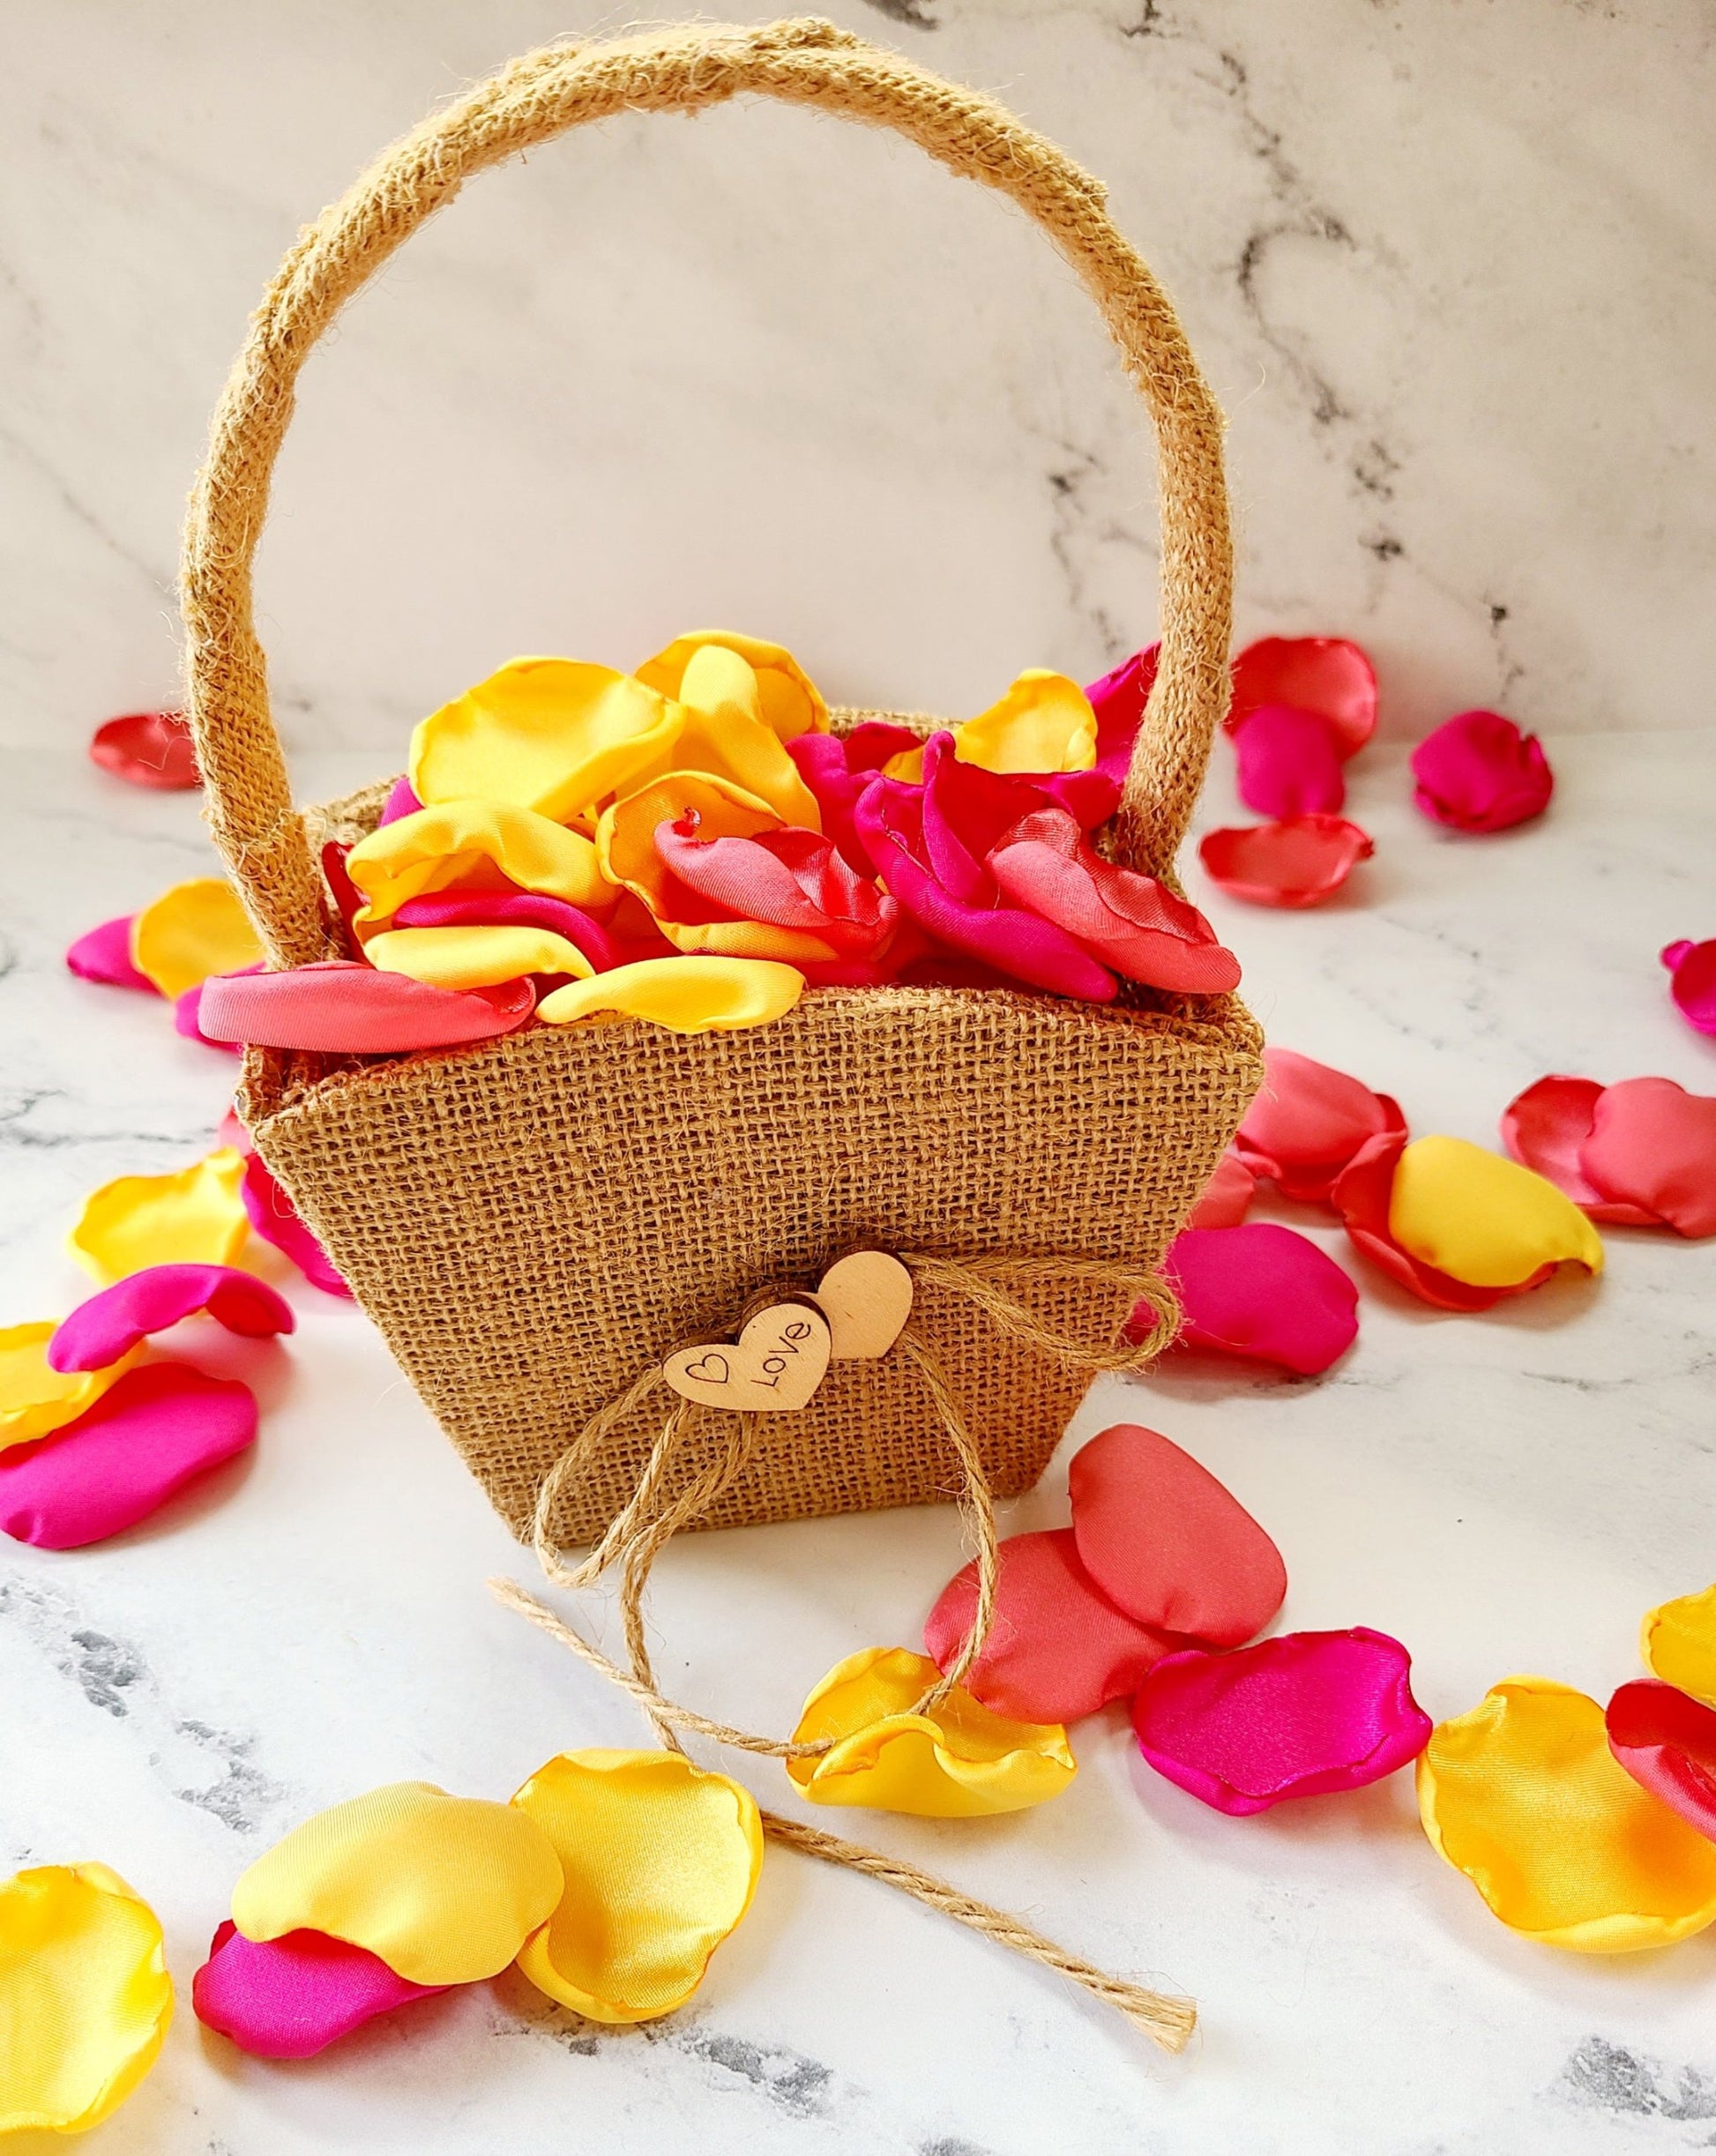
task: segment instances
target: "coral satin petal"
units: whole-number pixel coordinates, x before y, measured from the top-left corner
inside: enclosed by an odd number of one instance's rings
[[[1180,1338],[1186,1344],[1278,1364],[1301,1375],[1315,1375],[1329,1368],[1356,1339],[1358,1289],[1348,1275],[1316,1244],[1290,1228],[1265,1221],[1224,1227],[1187,1227],[1168,1250],[1162,1269],[1183,1305],[1185,1321]]]
[[[1142,1754],[1159,1772],[1210,1806],[1232,1816],[1253,1815],[1287,1799],[1351,1791],[1391,1774],[1421,1752],[1432,1727],[1410,1691],[1410,1657],[1397,1640],[1363,1627],[1347,1630],[1287,1633],[1222,1656],[1193,1650],[1168,1656],[1149,1674],[1133,1703],[1133,1725]]]
[[[1307,908],[1324,902],[1341,888],[1355,866],[1374,853],[1373,841],[1358,825],[1333,815],[1304,815],[1254,827],[1221,829],[1207,832],[1199,843],[1199,857],[1210,878],[1228,895],[1246,902],[1290,909]]]
[[[1072,1530],[1062,1529],[1010,1537],[1000,1542],[996,1616],[982,1651],[960,1682],[972,1696],[997,1714],[1031,1724],[1063,1724],[1094,1712],[1106,1702],[1134,1693],[1146,1671],[1175,1645],[1130,1618],[1104,1596],[1080,1562]],[[974,1562],[954,1576],[939,1597],[924,1625],[924,1648],[944,1672],[955,1660],[975,1619],[978,1574]]]
[[[1701,1592],[1677,1598],[1648,1612],[1641,1628],[1641,1652],[1647,1666],[1656,1676],[1712,1707],[1716,1707],[1716,1585]]]
[[[1346,793],[1340,745],[1331,724],[1318,714],[1287,705],[1264,705],[1247,715],[1234,730],[1239,796],[1248,808],[1268,818],[1282,819],[1313,814],[1338,814],[1344,805]]]
[[[168,710],[128,713],[108,720],[96,729],[89,746],[90,757],[97,765],[131,784],[153,790],[193,790],[201,785],[190,724],[181,714]]]
[[[1665,1682],[1642,1679],[1620,1687],[1611,1697],[1604,1717],[1610,1751],[1634,1780],[1708,1839],[1716,1840],[1716,1712]]]
[[[435,1996],[447,1987],[414,1984],[399,1976],[380,1958],[348,1943],[310,1930],[295,1931],[263,1943],[246,1939],[228,1919],[216,1928],[208,1958],[193,1977],[192,2003],[198,2018],[253,2057],[300,2060],[317,2055],[361,2025],[414,2000]]]
[[[64,953],[68,969],[78,977],[101,984],[122,987],[157,995],[160,993],[154,981],[138,969],[131,959],[132,915],[124,915],[105,921],[76,939]]]
[[[1264,1084],[1246,1112],[1235,1141],[1235,1151],[1257,1176],[1274,1179],[1285,1197],[1298,1202],[1327,1202],[1340,1174],[1369,1139],[1387,1132],[1406,1133],[1406,1121],[1397,1103],[1344,1072],[1290,1050],[1265,1047]]]
[[[1716,937],[1696,943],[1684,940],[1668,945],[1660,954],[1661,963],[1670,970],[1672,998],[1689,1024],[1702,1033],[1716,1037]]]
[[[1230,1150],[1220,1157],[1204,1191],[1188,1219],[1190,1228],[1212,1228],[1236,1226],[1243,1220],[1255,1194],[1257,1178],[1251,1168],[1237,1152]]]
[[[240,1196],[254,1232],[288,1258],[314,1287],[342,1299],[354,1300],[352,1290],[301,1217],[291,1198],[257,1153],[247,1155]]]
[[[1420,742],[1411,757],[1415,805],[1429,819],[1471,834],[1492,833],[1533,818],[1546,809],[1553,792],[1553,777],[1539,740],[1523,735],[1514,722],[1494,712],[1476,710],[1456,715]]]
[[[1500,1133],[1510,1157],[1551,1182],[1591,1217],[1630,1225],[1650,1225],[1653,1217],[1633,1205],[1612,1205],[1585,1175],[1580,1162],[1580,1149],[1590,1133],[1597,1103],[1604,1089],[1594,1081],[1564,1075],[1548,1075],[1524,1090],[1509,1103],[1501,1118]]]
[[[149,1336],[204,1311],[231,1333],[258,1339],[292,1332],[296,1322],[291,1308],[274,1289],[249,1272],[219,1265],[175,1264],[150,1267],[128,1276],[81,1303],[56,1328],[48,1351],[49,1363],[57,1371],[94,1371],[120,1360]]]
[[[1691,1239],[1716,1234],[1716,1097],[1692,1094],[1670,1079],[1649,1077],[1622,1081],[1603,1090],[1594,1106],[1591,1128],[1579,1150],[1579,1164],[1586,1178],[1612,1201],[1627,1204]]]
[[[535,988],[527,980],[468,992],[446,990],[357,961],[330,960],[279,972],[221,978],[205,983],[198,1019],[205,1034],[255,1045],[335,1054],[399,1053],[490,1039],[514,1030],[528,1019],[535,1008]]]
[[[1351,757],[1372,736],[1377,720],[1377,689],[1374,668],[1362,647],[1343,638],[1271,637],[1250,643],[1233,661],[1233,696],[1226,724],[1236,730],[1260,707],[1285,705],[1317,714],[1330,725],[1343,758]]]
[[[1273,1617],[1286,1593],[1287,1574],[1280,1552],[1267,1533],[1214,1476],[1168,1439],[1140,1425],[1119,1424],[1104,1430],[1080,1449],[1069,1466],[1069,1488],[1078,1556],[1100,1592],[1132,1619],[1158,1631],[1182,1634],[1212,1645],[1233,1645],[1250,1638]]]

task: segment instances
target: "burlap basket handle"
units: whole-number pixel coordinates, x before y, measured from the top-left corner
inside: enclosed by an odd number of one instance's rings
[[[750,92],[896,130],[949,168],[1007,195],[1047,233],[1090,289],[1153,415],[1159,442],[1161,544],[1161,662],[1114,826],[1115,857],[1153,873],[1171,869],[1227,701],[1232,568],[1218,411],[1164,294],[1108,216],[1101,186],[989,98],[949,84],[823,21],[804,19],[757,28],[691,26],[599,46],[554,45],[516,62],[406,135],[298,239],[265,297],[215,414],[208,459],[191,500],[185,544],[183,601],[188,641],[188,701],[214,839],[275,965],[310,963],[332,952],[317,872],[292,800],[252,612],[252,564],[301,367],[341,308],[471,175],[576,126],[630,111],[698,111]]]

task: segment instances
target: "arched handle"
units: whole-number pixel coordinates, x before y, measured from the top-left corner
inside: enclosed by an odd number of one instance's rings
[[[1044,229],[1090,288],[1151,411],[1158,435],[1162,550],[1160,664],[1114,827],[1115,857],[1153,873],[1172,869],[1227,702],[1232,571],[1219,414],[1165,295],[1108,218],[1100,185],[992,101],[940,79],[823,21],[804,19],[759,28],[690,26],[590,48],[555,45],[516,62],[393,145],[295,244],[264,299],[215,414],[209,455],[190,503],[183,575],[190,712],[214,839],[275,966],[308,963],[330,954],[317,876],[292,800],[252,612],[252,565],[301,367],[342,306],[472,175],[579,124],[638,110],[698,111],[750,92],[898,131],[951,170],[1006,194]]]

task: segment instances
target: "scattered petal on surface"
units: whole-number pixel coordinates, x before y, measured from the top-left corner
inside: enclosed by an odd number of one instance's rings
[[[1641,1652],[1645,1663],[1656,1676],[1712,1707],[1716,1707],[1716,1585],[1705,1590],[1673,1600],[1648,1612],[1641,1627]]]
[[[1355,866],[1375,852],[1372,840],[1358,825],[1332,815],[1306,815],[1253,827],[1221,829],[1207,832],[1199,843],[1199,858],[1212,880],[1229,896],[1251,903],[1290,909],[1306,908],[1324,902],[1341,888]]]
[[[809,1696],[795,1736],[797,1741],[835,1739],[830,1750],[817,1757],[788,1760],[787,1772],[810,1802],[856,1806],[931,1817],[977,1817],[1028,1808],[1062,1793],[1077,1769],[1063,1726],[1019,1722],[997,1716],[959,1687],[929,1717],[911,1712],[926,1690],[940,1679],[936,1663],[903,1648],[864,1650],[838,1664]]]
[[[0,1328],[0,1451],[35,1441],[79,1419],[137,1358],[137,1351],[116,1355],[108,1367],[63,1373],[49,1360],[49,1346],[57,1330],[51,1319]]]
[[[1548,1944],[1586,1952],[1616,1952],[1666,1945],[1690,1936],[1716,1920],[1716,1847],[1633,1780],[1608,1750],[1603,1710],[1595,1700],[1546,1678],[1517,1675],[1496,1686],[1466,1715],[1436,1726],[1419,1764],[1420,1816],[1433,1847],[1468,1877],[1502,1923]]]
[[[526,1942],[518,1958],[521,1971],[545,1995],[593,2019],[609,2024],[634,2024],[672,2011],[696,1992],[713,1952],[746,1914],[760,1873],[764,1846],[758,1809],[747,1789],[672,1752],[585,1749],[548,1761],[511,1800],[541,1828],[559,1857],[565,1884],[556,1909]]]
[[[251,1942],[226,1920],[213,1934],[208,1958],[193,1977],[192,1999],[196,2017],[251,2055],[278,2060],[313,2056],[359,2026],[411,2001],[436,1995],[447,1987],[414,1984],[395,1973],[381,1958],[351,1943],[309,1929],[292,1932],[267,1943]]]
[[[533,974],[585,980],[593,970],[581,949],[565,936],[532,926],[475,925],[436,928],[394,929],[374,934],[366,939],[365,954],[373,966],[445,991],[460,992],[501,987]]]
[[[638,1018],[684,1034],[736,1029],[768,1023],[783,1015],[797,1003],[805,985],[802,974],[788,965],[755,959],[686,956],[640,961],[554,990],[539,1006],[538,1015],[546,1024],[566,1024],[601,1014]]]
[[[176,1174],[123,1176],[98,1188],[87,1199],[67,1242],[72,1255],[104,1285],[150,1266],[179,1263],[232,1265],[250,1231],[240,1195],[243,1158],[233,1149],[220,1149]]]
[[[1248,1108],[1235,1141],[1235,1150],[1257,1176],[1274,1179],[1284,1197],[1298,1202],[1327,1202],[1338,1177],[1368,1139],[1386,1132],[1406,1132],[1406,1120],[1395,1100],[1371,1089],[1347,1073],[1290,1050],[1265,1047],[1264,1084]]]
[[[131,1273],[84,1302],[57,1325],[48,1348],[48,1359],[56,1371],[93,1372],[122,1360],[151,1334],[167,1329],[201,1311],[230,1332],[244,1337],[262,1338],[293,1332],[296,1322],[291,1308],[273,1288],[247,1272],[220,1265],[168,1264]]]
[[[1716,1712],[1666,1682],[1643,1679],[1621,1686],[1611,1697],[1604,1718],[1611,1753],[1636,1782],[1708,1839],[1716,1840]]]
[[[981,1704],[997,1714],[1034,1725],[1063,1724],[1095,1712],[1106,1702],[1134,1693],[1146,1671],[1176,1644],[1129,1618],[1100,1592],[1080,1561],[1071,1529],[1010,1536],[1000,1542],[996,1609],[989,1638],[961,1684]],[[924,1625],[924,1647],[944,1671],[955,1660],[974,1623],[978,1597],[975,1563],[966,1565],[944,1589]]]
[[[1220,1157],[1208,1183],[1189,1218],[1188,1226],[1197,1229],[1236,1226],[1244,1219],[1256,1191],[1257,1175],[1237,1152],[1230,1149]]]
[[[234,973],[259,963],[265,954],[233,886],[222,878],[196,878],[171,887],[134,917],[131,930],[131,957],[138,969],[173,1002],[213,974]]]
[[[1324,1371],[1350,1347],[1358,1332],[1357,1287],[1341,1267],[1315,1243],[1294,1230],[1271,1222],[1250,1222],[1227,1227],[1185,1229],[1169,1248],[1162,1267],[1185,1312],[1180,1339],[1190,1346],[1271,1362],[1306,1376]],[[1149,1310],[1140,1306],[1145,1326],[1154,1321]]]
[[[954,753],[959,760],[999,773],[1047,774],[1087,771],[1096,765],[1097,717],[1084,690],[1066,676],[1041,668],[1022,671],[999,701],[980,715],[954,727]]]
[[[261,1238],[280,1250],[313,1286],[345,1300],[353,1300],[352,1289],[332,1264],[323,1246],[302,1220],[287,1192],[273,1175],[259,1155],[252,1152],[246,1158],[239,1195],[252,1227]]]
[[[301,1824],[241,1875],[233,1893],[233,1919],[244,1937],[262,1943],[309,1928],[362,1946],[414,1984],[444,1987],[491,1977],[514,1958],[528,1935],[547,1921],[562,1899],[563,1874],[552,1845],[535,1822],[511,1804],[454,1797],[428,1783],[391,1784],[322,1811]]]
[[[1580,1149],[1590,1133],[1597,1103],[1605,1089],[1594,1080],[1556,1074],[1539,1080],[1515,1097],[1503,1110],[1499,1129],[1509,1156],[1554,1183],[1593,1219],[1638,1226],[1651,1225],[1652,1217],[1635,1205],[1613,1204],[1587,1179],[1580,1164]]]
[[[1370,660],[1359,645],[1342,638],[1270,637],[1251,643],[1233,661],[1234,690],[1227,724],[1236,729],[1259,707],[1284,704],[1318,714],[1332,727],[1344,758],[1354,754],[1372,736],[1377,722],[1378,689]]]
[[[201,783],[189,722],[177,712],[154,711],[125,714],[105,722],[93,735],[89,751],[92,762],[131,784],[155,790],[192,790]]]
[[[1661,963],[1671,971],[1671,995],[1682,1015],[1694,1028],[1705,1035],[1716,1036],[1716,937],[1697,943],[1682,940],[1668,945],[1660,954]]]
[[[242,1383],[213,1378],[186,1363],[166,1361],[128,1370],[77,1423],[34,1445],[0,1454],[0,1529],[15,1540],[53,1550],[79,1548],[117,1535],[156,1511],[189,1483],[254,1443],[258,1416],[254,1396]]]
[[[1716,1234],[1716,1097],[1692,1095],[1671,1079],[1650,1078],[1626,1080],[1605,1088],[1588,1079],[1553,1075],[1527,1088],[1511,1103],[1501,1119],[1503,1140],[1513,1157],[1555,1183],[1593,1219],[1632,1226],[1666,1226],[1690,1238]]]
[[[1339,1178],[1331,1195],[1353,1243],[1362,1253],[1421,1300],[1440,1308],[1470,1314],[1488,1309],[1512,1290],[1470,1287],[1419,1260],[1395,1242],[1390,1226],[1391,1199],[1397,1165],[1407,1142],[1405,1130],[1384,1132],[1365,1143]],[[1552,1268],[1544,1265],[1521,1286],[1528,1288],[1548,1278]]]
[[[1144,1757],[1165,1777],[1218,1810],[1235,1816],[1253,1815],[1284,1800],[1357,1789],[1390,1774],[1421,1752],[1432,1727],[1410,1691],[1410,1657],[1398,1641],[1364,1627],[1345,1630],[1287,1633],[1223,1655],[1192,1650],[1168,1656],[1149,1674],[1133,1703],[1133,1723]]]
[[[1593,1274],[1603,1269],[1603,1248],[1596,1231],[1562,1191],[1533,1171],[1462,1139],[1433,1134],[1407,1144],[1396,1163],[1389,1205],[1388,1233],[1410,1257],[1470,1287],[1515,1290],[1534,1281],[1544,1269],[1564,1261],[1577,1263]]]
[[[1553,777],[1539,740],[1523,734],[1514,722],[1494,712],[1474,710],[1451,718],[1418,744],[1411,757],[1416,808],[1432,821],[1470,833],[1496,832],[1533,817],[1546,809],[1553,792]]]
[[[75,940],[64,954],[67,966],[76,976],[96,982],[159,994],[155,983],[137,967],[131,958],[132,916],[124,914],[102,923]]]
[[[154,1914],[121,1877],[100,1862],[22,1869],[0,1887],[0,2134],[35,2129],[71,2134],[93,2128],[119,2107],[147,2074],[160,2049],[173,2011],[173,1987],[165,1965],[161,1928]]]
[[[527,980],[481,990],[451,992],[354,960],[331,960],[279,972],[225,977],[205,983],[199,1010],[199,1026],[208,1036],[262,1046],[335,1053],[397,1053],[490,1039],[514,1030],[530,1018],[535,1007],[535,989]]]
[[[1287,1574],[1280,1554],[1267,1533],[1215,1477],[1168,1438],[1140,1425],[1117,1424],[1099,1434],[1076,1453],[1069,1468],[1069,1489],[1078,1555],[1101,1593],[1133,1619],[1158,1631],[1182,1635],[1212,1645],[1235,1645],[1251,1638],[1277,1613],[1287,1591]]]
[[[1234,730],[1239,796],[1248,808],[1268,818],[1285,819],[1315,814],[1339,814],[1346,798],[1340,743],[1331,724],[1320,715],[1289,705],[1264,705],[1249,713]]]

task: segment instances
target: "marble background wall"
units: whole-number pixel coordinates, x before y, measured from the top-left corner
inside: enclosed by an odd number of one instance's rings
[[[372,747],[390,769],[414,719],[516,651],[551,649],[629,665],[683,627],[715,620],[788,641],[835,698],[973,712],[1031,662],[1092,674],[1152,632],[1154,504],[1149,446],[1096,319],[1066,270],[1018,216],[887,138],[755,105],[684,121],[637,119],[556,145],[474,187],[360,299],[308,373],[265,544],[260,588],[282,720],[292,743]],[[1548,731],[1690,727],[1706,718],[1716,464],[1712,157],[1716,19],[1706,0],[832,0],[839,20],[1001,96],[1110,183],[1115,213],[1168,284],[1227,411],[1242,558],[1240,629],[1354,633],[1377,653],[1396,736],[1484,701]],[[3,0],[0,19],[0,742],[79,740],[101,715],[171,695],[176,669],[171,591],[179,518],[209,411],[253,302],[301,223],[432,103],[533,42],[618,26],[576,0]]]

